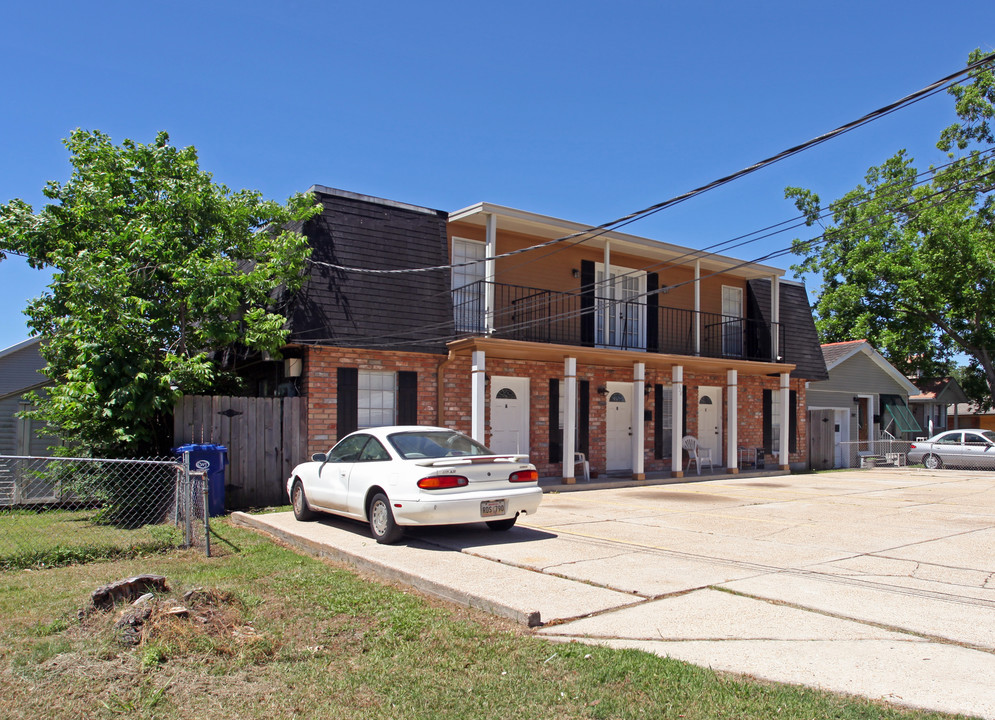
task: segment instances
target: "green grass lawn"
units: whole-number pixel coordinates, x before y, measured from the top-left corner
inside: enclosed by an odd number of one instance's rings
[[[467,718],[758,718],[942,718],[806,689],[750,681],[639,652],[550,642],[506,621],[437,600],[292,551],[251,532],[218,521],[210,559],[197,549],[41,570],[0,572],[0,714],[10,718],[213,718]],[[165,574],[171,591],[154,601],[155,611],[142,627],[138,645],[124,645],[114,624],[122,610],[77,614],[97,586],[142,573]],[[184,600],[184,592],[197,588],[211,601]],[[177,604],[190,610],[186,618],[174,615]]]
[[[127,529],[97,522],[98,510],[53,510],[7,510],[0,512],[0,571],[33,567],[47,567],[152,552],[175,547],[182,542],[182,533],[170,525],[149,525],[133,529]]]

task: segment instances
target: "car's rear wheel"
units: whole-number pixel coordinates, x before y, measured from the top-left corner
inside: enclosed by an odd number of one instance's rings
[[[291,497],[292,505],[295,518],[299,521],[309,521],[315,519],[316,514],[309,506],[303,488],[301,481],[297,480],[293,486]]]
[[[924,461],[924,465],[927,469],[934,470],[940,469],[944,466],[939,456],[932,454],[930,454],[925,457]]]
[[[368,510],[369,525],[373,536],[379,544],[390,544],[399,541],[404,533],[403,529],[397,525],[387,496],[382,493],[377,493],[371,498]]]
[[[511,529],[515,524],[517,520],[517,515],[513,517],[505,519],[488,521],[486,523],[489,528],[494,531],[506,531]]]

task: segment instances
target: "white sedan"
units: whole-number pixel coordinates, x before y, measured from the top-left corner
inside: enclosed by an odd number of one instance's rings
[[[388,426],[357,431],[340,440],[328,453],[313,454],[311,461],[296,466],[287,481],[287,490],[297,521],[312,520],[318,510],[368,522],[374,538],[381,543],[394,543],[402,537],[405,526],[457,524],[484,522],[493,530],[509,530],[520,514],[535,513],[542,497],[536,469],[523,455],[497,454],[463,434],[445,428],[417,426]]]

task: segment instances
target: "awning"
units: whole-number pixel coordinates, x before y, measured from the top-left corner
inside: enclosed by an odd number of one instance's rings
[[[883,411],[888,413],[894,421],[896,427],[900,433],[921,433],[922,429],[919,425],[909,409],[904,398],[898,395],[890,395],[882,394],[880,397]]]

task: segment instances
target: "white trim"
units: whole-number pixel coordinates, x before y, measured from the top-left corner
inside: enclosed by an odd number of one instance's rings
[[[0,358],[2,358],[29,347],[34,344],[40,344],[42,339],[40,336],[36,336],[17,343],[4,349],[0,350]]]
[[[571,479],[576,477],[576,470],[574,461],[576,449],[575,439],[577,424],[577,365],[576,358],[566,357],[564,361],[564,412],[562,449],[562,479]],[[557,422],[557,418],[549,417],[549,423]]]
[[[632,436],[632,449],[633,455],[632,466],[634,475],[644,474],[645,436],[644,411],[645,363],[635,363],[633,369]]]

